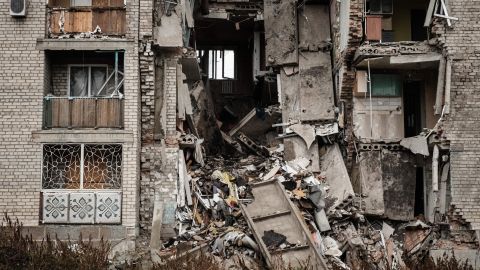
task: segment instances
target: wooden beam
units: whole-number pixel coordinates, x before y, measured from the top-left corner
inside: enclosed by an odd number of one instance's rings
[[[430,2],[427,11],[424,24],[424,27],[429,27],[431,23],[432,17],[434,13],[434,9],[436,1],[437,0],[430,0]]]
[[[450,92],[451,86],[451,82],[452,64],[452,60],[449,58],[448,57],[446,64],[445,86],[445,114],[449,114],[450,112],[450,108],[451,90]]]
[[[438,76],[437,84],[436,97],[435,106],[434,111],[435,115],[440,115],[442,111],[442,103],[445,87],[445,72],[446,62],[444,58],[442,58],[439,63]]]

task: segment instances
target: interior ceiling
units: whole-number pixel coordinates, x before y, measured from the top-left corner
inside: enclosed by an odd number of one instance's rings
[[[254,18],[246,17],[233,17],[228,20],[220,19],[200,19],[195,22],[195,37],[198,48],[204,47],[217,46],[223,45],[226,46],[235,46],[248,44],[253,35],[254,27]]]
[[[370,62],[370,68],[377,69],[401,69],[405,70],[426,69],[436,69],[438,66],[438,61],[429,61],[410,63],[394,64],[390,62],[391,56],[383,56],[385,57],[380,57],[364,59],[360,63],[356,65],[357,68],[364,69],[368,69],[368,62]]]

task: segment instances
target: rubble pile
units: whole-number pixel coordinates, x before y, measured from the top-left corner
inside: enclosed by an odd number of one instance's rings
[[[328,267],[334,269],[406,269],[407,263],[419,262],[428,255],[430,249],[435,246],[451,246],[453,242],[445,239],[458,238],[463,236],[448,236],[449,227],[428,225],[420,220],[411,223],[399,222],[365,215],[362,197],[354,193],[349,179],[345,181],[338,177],[342,172],[325,172],[326,165],[322,164],[320,172],[312,172],[312,160],[302,157],[287,161],[284,157],[284,145],[272,140],[265,146],[241,132],[241,127],[234,132],[222,134],[235,153],[227,156],[204,156],[201,145],[204,141],[191,134],[184,134],[180,136],[178,192],[176,215],[176,230],[177,236],[164,243],[158,254],[164,259],[200,250],[213,255],[231,269],[235,269],[235,261],[239,259],[261,268],[271,267],[267,258],[286,251],[305,248],[303,244],[290,240],[288,236],[277,231],[279,224],[272,224],[271,230],[257,231],[253,221],[288,214],[277,210],[269,210],[267,205],[261,204],[267,215],[250,217],[244,207],[257,199],[252,192],[252,187],[271,182],[280,183],[284,194],[294,206],[300,220],[306,227],[316,251],[324,259]],[[326,145],[328,154],[338,150],[338,145],[328,140]],[[339,162],[337,155],[332,161],[319,160],[325,162]]]

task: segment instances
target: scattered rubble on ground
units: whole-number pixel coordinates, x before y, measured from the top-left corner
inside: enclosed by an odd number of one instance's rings
[[[275,140],[263,146],[236,127],[238,131],[223,134],[230,149],[226,149],[227,156],[204,156],[201,145],[203,140],[190,133],[180,135],[178,194],[176,215],[176,237],[162,243],[161,249],[151,250],[157,264],[174,257],[203,252],[210,254],[223,263],[226,269],[241,269],[238,260],[260,269],[272,266],[269,258],[277,253],[292,257],[286,251],[304,249],[308,244],[292,241],[291,236],[280,231],[287,229],[301,231],[301,227],[291,227],[284,219],[270,220],[268,224],[259,225],[255,222],[282,216],[291,212],[272,209],[272,205],[281,204],[281,199],[272,195],[280,192],[251,191],[253,187],[270,183],[280,183],[285,194],[294,208],[293,212],[299,212],[297,223],[305,227],[315,252],[321,260],[309,264],[315,269],[406,269],[408,263],[417,262],[429,256],[428,251],[436,246],[442,248],[456,244],[451,239],[459,236],[450,237],[448,226],[426,224],[420,215],[415,222],[400,222],[364,214],[365,206],[360,195],[354,194],[348,175],[336,167],[343,162],[337,143],[322,145],[327,148],[321,159],[321,172],[313,172],[308,169],[312,161],[306,158],[299,158],[289,161],[284,160],[284,145]],[[248,208],[257,199],[261,205],[255,207],[263,210],[264,216],[257,214],[250,216]],[[283,258],[287,262],[298,266],[297,262]],[[466,240],[461,238],[456,243],[462,245]],[[471,247],[476,247],[475,240],[470,240]],[[254,146],[244,141],[246,136]],[[249,115],[249,120],[259,116]],[[271,205],[264,201],[274,200]],[[260,227],[269,229],[258,231]]]

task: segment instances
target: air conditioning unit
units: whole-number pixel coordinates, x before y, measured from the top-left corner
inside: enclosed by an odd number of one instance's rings
[[[26,10],[27,0],[10,0],[10,15],[16,17],[22,17],[26,16]]]

